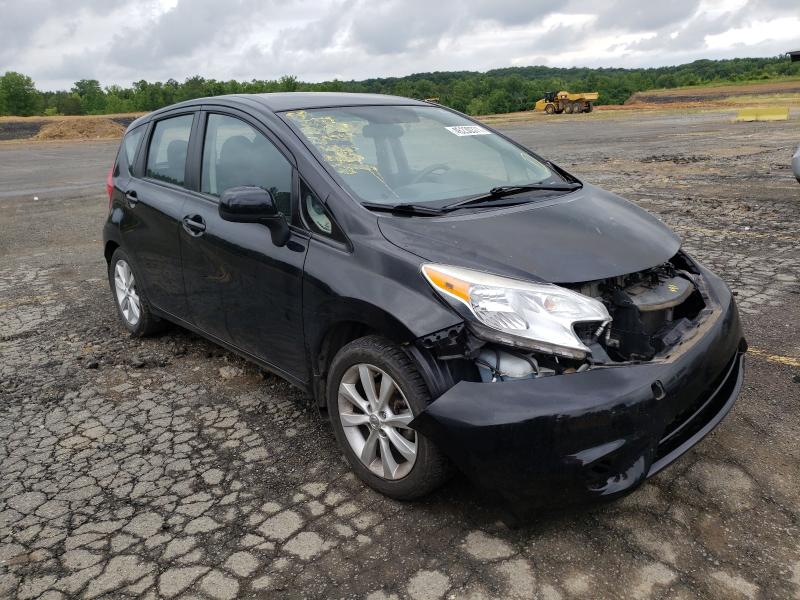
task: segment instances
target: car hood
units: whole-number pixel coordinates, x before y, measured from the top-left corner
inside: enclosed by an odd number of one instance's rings
[[[670,259],[680,249],[680,238],[655,217],[630,202],[597,187],[585,185],[581,190],[508,208],[435,217],[380,216],[378,220],[381,231],[390,242],[428,261],[472,268],[524,279],[535,279],[555,283],[576,283],[622,275],[652,267]]]

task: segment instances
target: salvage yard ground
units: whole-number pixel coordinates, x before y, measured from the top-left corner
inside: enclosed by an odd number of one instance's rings
[[[514,530],[504,525],[501,505],[459,477],[427,500],[411,504],[393,502],[363,487],[348,471],[326,422],[288,385],[177,327],[155,339],[131,340],[117,321],[106,278],[100,235],[108,202],[102,186],[118,142],[18,142],[0,146],[0,598],[144,597],[435,598],[761,598],[800,599],[800,188],[787,165],[800,139],[800,122],[731,124],[728,112],[621,112],[601,118],[558,118],[503,125],[505,132],[588,180],[623,195],[656,214],[681,235],[688,250],[726,279],[736,292],[750,346],[744,390],[728,419],[694,450],[625,500],[588,510],[543,514]]]

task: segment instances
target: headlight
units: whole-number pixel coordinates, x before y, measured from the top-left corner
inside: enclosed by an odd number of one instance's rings
[[[597,300],[555,285],[534,283],[498,276],[459,267],[431,264],[426,264],[422,266],[423,274],[436,291],[446,298],[466,306],[476,321],[472,325],[479,335],[499,342],[578,359],[584,358],[590,351],[574,332],[573,325],[580,322],[599,322],[607,325],[611,318],[605,306]]]

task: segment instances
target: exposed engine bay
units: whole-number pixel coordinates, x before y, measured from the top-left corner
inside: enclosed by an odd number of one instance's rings
[[[622,276],[570,285],[571,290],[601,301],[606,306],[611,317],[611,322],[583,322],[575,324],[574,332],[591,351],[584,360],[578,360],[481,341],[468,332],[440,332],[422,339],[423,345],[442,360],[464,358],[475,364],[481,381],[490,382],[524,379],[583,371],[598,366],[651,361],[668,352],[675,344],[691,335],[705,315],[711,312],[698,269],[680,252],[669,261],[646,270]]]
[[[603,363],[625,361],[648,361],[674,343],[707,305],[699,288],[698,276],[669,262],[650,269],[618,278],[586,283],[576,288],[578,292],[601,300],[608,308],[613,321],[602,331],[593,331],[590,323],[576,326],[576,332],[592,350],[592,358],[595,363]]]

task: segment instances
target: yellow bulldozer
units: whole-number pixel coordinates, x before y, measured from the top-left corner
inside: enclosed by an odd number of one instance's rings
[[[593,111],[593,102],[599,98],[599,92],[590,92],[572,93],[565,91],[549,92],[545,93],[544,97],[535,103],[534,110],[539,111],[543,111],[549,114],[558,114],[565,113],[569,114],[586,112],[587,113]]]

